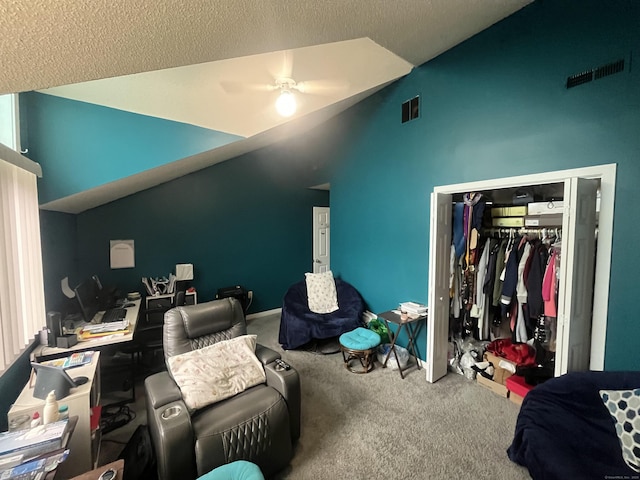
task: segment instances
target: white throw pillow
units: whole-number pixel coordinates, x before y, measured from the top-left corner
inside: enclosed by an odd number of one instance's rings
[[[255,355],[256,335],[245,335],[228,340],[221,341],[213,345],[169,358],[169,366],[170,372],[180,389],[185,403],[189,409],[193,411],[233,396],[251,387],[266,382],[266,377],[263,366]]]
[[[309,309],[313,312],[321,314],[330,313],[338,310],[337,292],[333,275],[331,271],[320,273],[305,273]]]
[[[621,449],[622,456],[626,464],[636,472],[640,472],[640,389],[632,390],[600,390],[599,393],[605,406],[608,410],[614,422]]]

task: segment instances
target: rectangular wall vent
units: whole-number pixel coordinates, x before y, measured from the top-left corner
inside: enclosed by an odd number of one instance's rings
[[[618,61],[599,67],[594,70],[594,78],[595,80],[617,73],[624,71],[624,64],[625,64],[624,60],[618,60]]]
[[[402,123],[405,123],[409,121],[414,119],[419,118],[419,96],[415,96],[415,97],[407,101],[402,104]]]
[[[573,75],[567,78],[566,88],[568,89],[586,83],[593,81],[593,73],[594,72],[590,71],[585,72]]]
[[[615,62],[595,68],[591,70],[567,77],[566,86],[567,89],[575,87],[579,85],[603,78],[604,77],[624,71],[625,61],[622,59]]]

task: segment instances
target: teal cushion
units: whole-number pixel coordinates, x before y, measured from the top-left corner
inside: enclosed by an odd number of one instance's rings
[[[263,474],[258,466],[250,462],[242,460],[239,460],[216,468],[204,475],[198,478],[197,480],[264,480]]]
[[[361,327],[359,327],[351,331],[342,334],[339,339],[341,345],[346,348],[352,350],[366,350],[374,348],[380,344],[381,339],[379,334],[371,330]]]

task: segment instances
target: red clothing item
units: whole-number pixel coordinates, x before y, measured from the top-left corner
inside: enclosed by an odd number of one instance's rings
[[[524,366],[535,365],[535,349],[525,343],[518,343],[514,344],[508,337],[503,339],[496,339],[488,345],[486,350],[497,355],[513,362],[518,366]]]

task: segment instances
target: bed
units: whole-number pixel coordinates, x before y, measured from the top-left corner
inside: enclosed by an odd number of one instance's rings
[[[567,374],[547,381],[531,390],[525,397],[517,420],[514,438],[507,452],[511,460],[526,467],[534,480],[543,479],[548,480],[626,478],[640,478],[640,474],[632,469],[624,460],[614,420],[599,393],[600,390],[631,390],[640,388],[640,372],[580,372]],[[640,390],[633,394],[636,407],[640,405]],[[630,412],[629,417],[637,416],[635,412]],[[640,428],[640,415],[636,426]]]
[[[321,314],[310,311],[307,298],[307,286],[304,280],[291,286],[284,295],[279,334],[279,342],[284,349],[290,350],[302,347],[313,340],[321,340],[333,338],[363,325],[362,316],[364,309],[364,302],[358,291],[351,285],[345,281],[335,278],[335,284],[339,309],[331,313]]]

